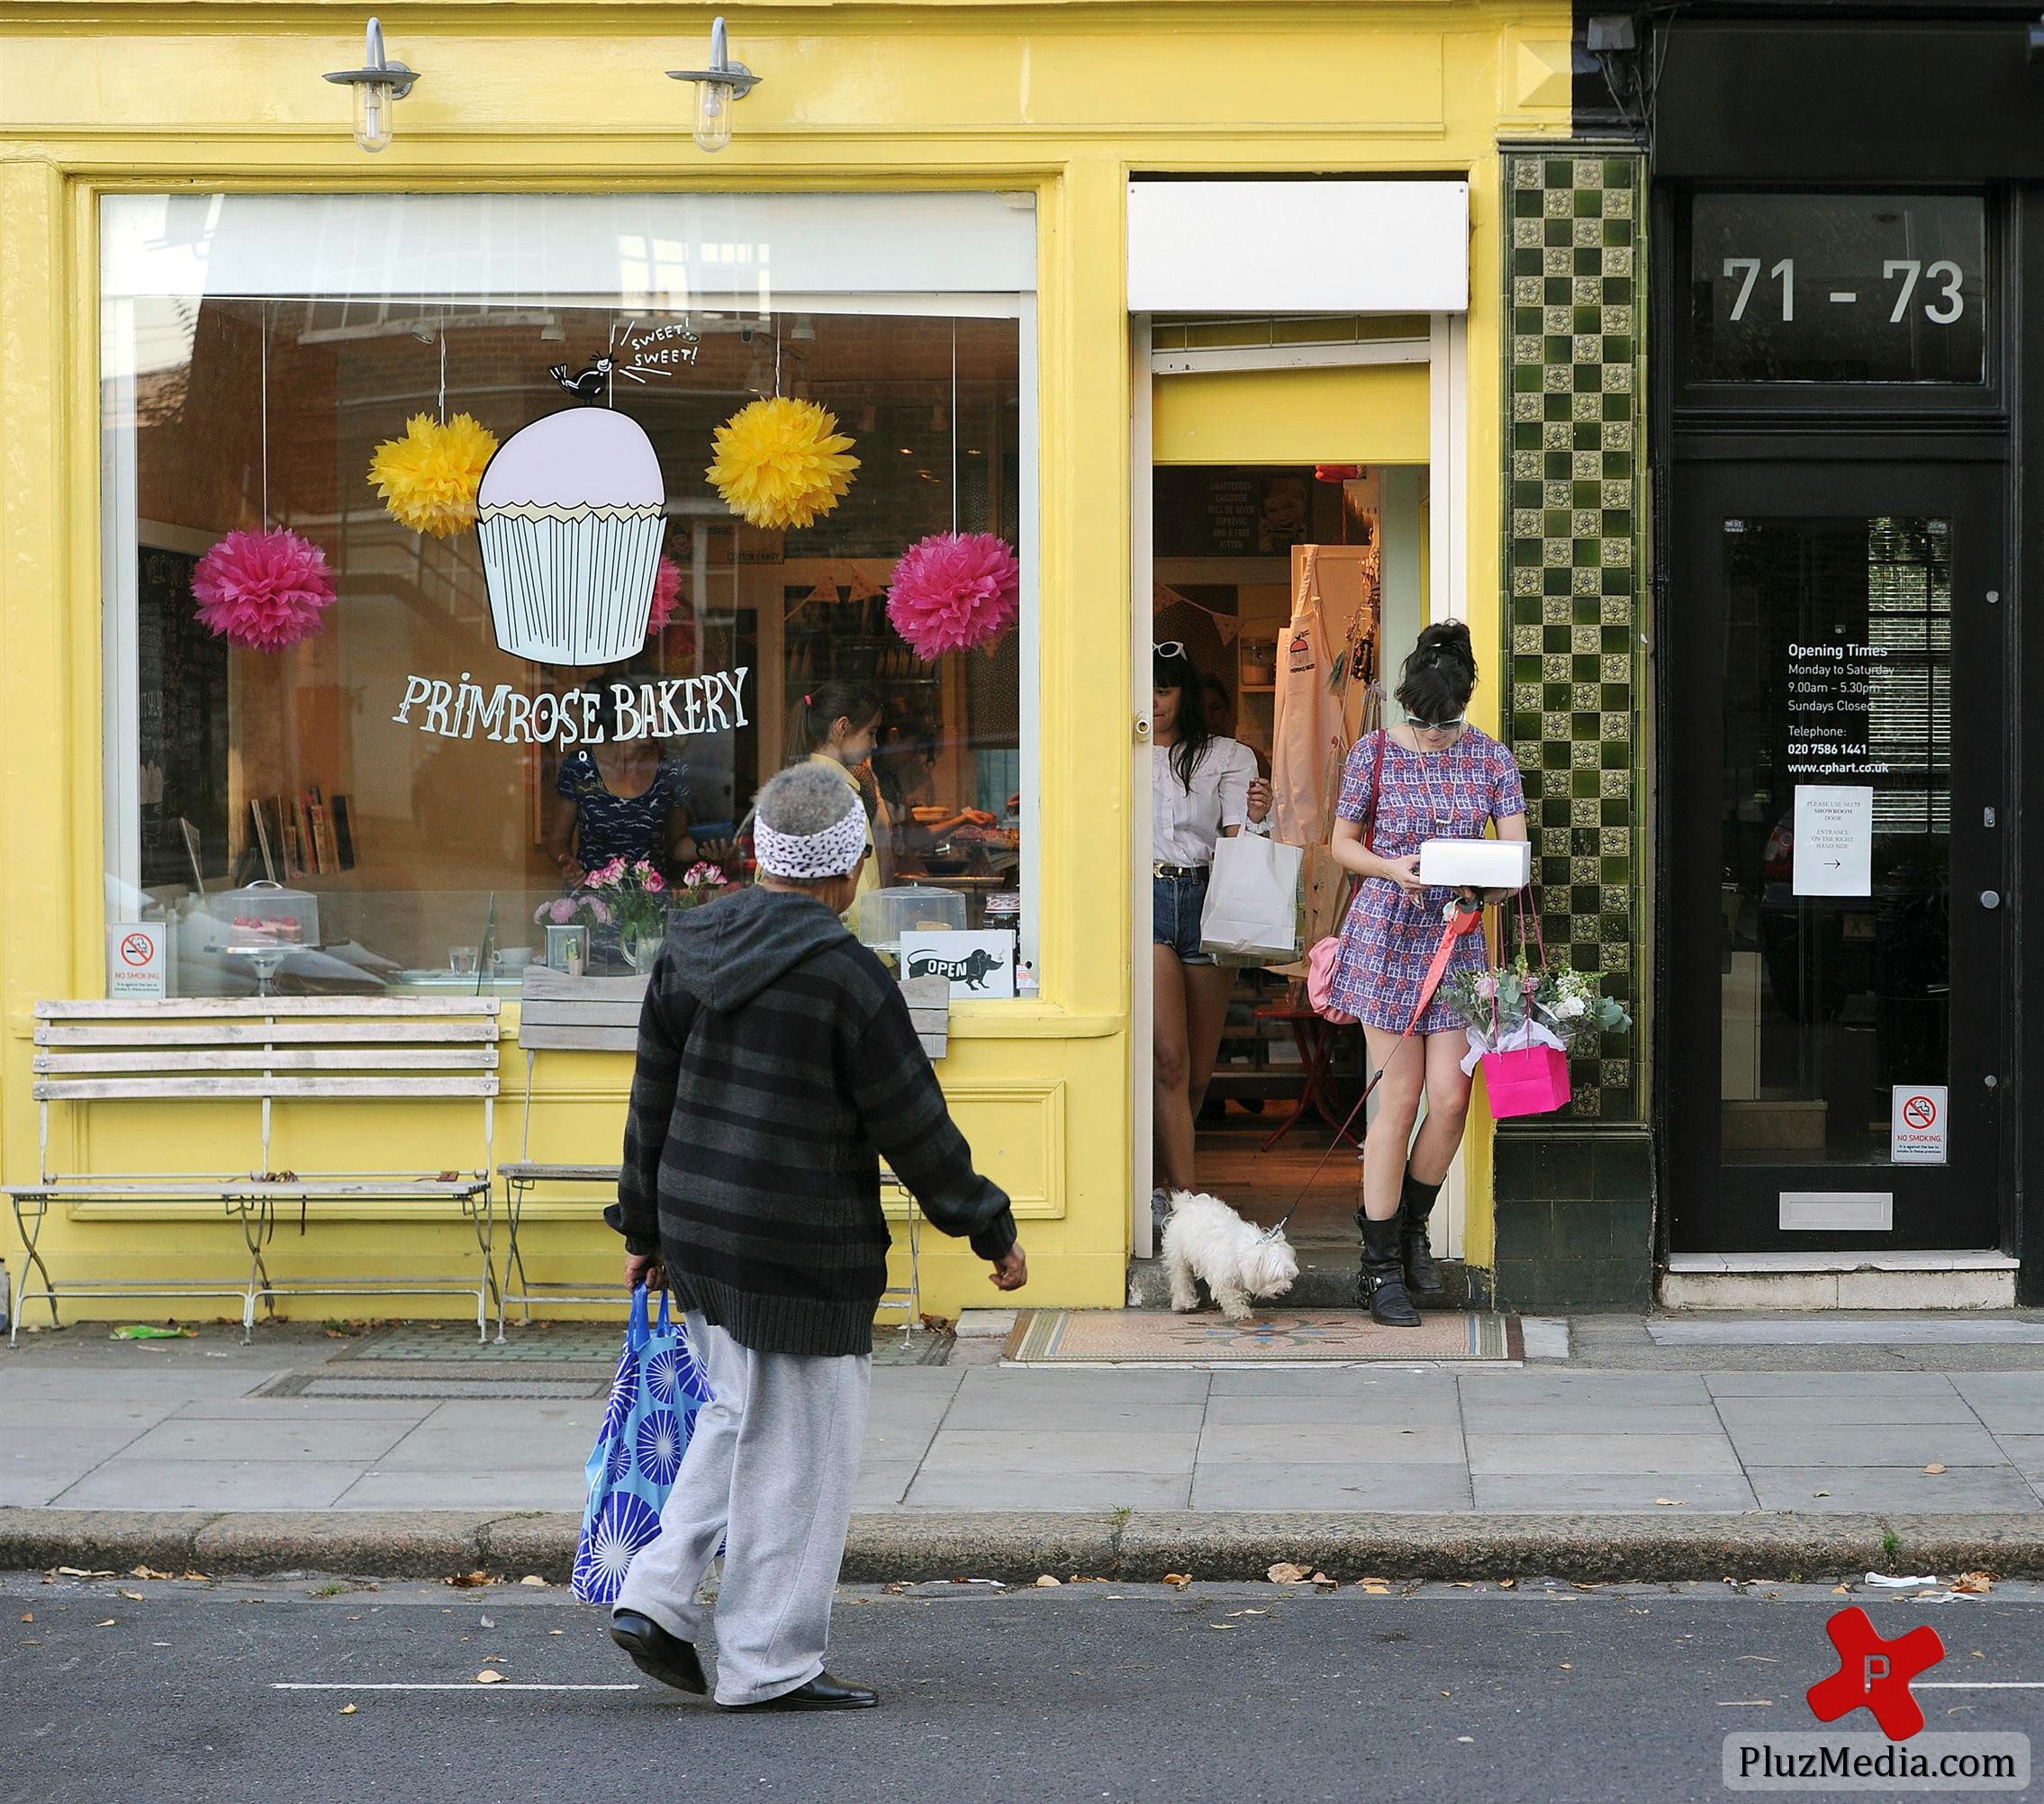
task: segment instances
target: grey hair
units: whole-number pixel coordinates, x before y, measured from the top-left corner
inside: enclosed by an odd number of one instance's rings
[[[805,838],[826,832],[846,819],[849,808],[862,807],[857,795],[841,776],[817,764],[802,763],[779,772],[760,789],[755,805],[758,818],[777,834]]]

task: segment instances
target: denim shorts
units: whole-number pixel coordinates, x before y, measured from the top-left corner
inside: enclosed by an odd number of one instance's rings
[[[1189,876],[1153,875],[1153,943],[1171,948],[1182,962],[1189,965],[1213,965],[1216,961],[1201,951],[1201,918],[1209,882],[1209,868],[1201,867]]]

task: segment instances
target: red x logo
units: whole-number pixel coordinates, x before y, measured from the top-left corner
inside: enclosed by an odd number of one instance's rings
[[[1910,1691],[1910,1681],[1942,1660],[1946,1650],[1935,1630],[1925,1625],[1893,1640],[1882,1638],[1863,1609],[1854,1605],[1836,1613],[1826,1627],[1841,1659],[1840,1671],[1809,1689],[1807,1700],[1818,1721],[1832,1722],[1864,1706],[1891,1741],[1904,1741],[1922,1731],[1926,1719]]]

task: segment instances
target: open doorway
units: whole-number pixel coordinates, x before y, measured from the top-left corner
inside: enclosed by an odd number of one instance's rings
[[[1427,614],[1428,472],[1425,465],[1159,463],[1153,468],[1149,508],[1152,645],[1182,645],[1198,679],[1199,708],[1210,734],[1241,743],[1278,793],[1276,837],[1306,847],[1306,940],[1334,930],[1347,888],[1325,852],[1345,746],[1381,720],[1384,664],[1410,646]],[[1305,1005],[1302,966],[1236,965],[1204,980],[1223,997],[1219,1042],[1194,1124],[1192,1158],[1198,1184],[1265,1226],[1298,1205],[1289,1230],[1305,1262],[1341,1267],[1352,1262],[1359,1174],[1356,1146],[1334,1141],[1367,1077],[1361,1029],[1329,1027]],[[1318,631],[1304,636],[1300,622],[1316,614]]]

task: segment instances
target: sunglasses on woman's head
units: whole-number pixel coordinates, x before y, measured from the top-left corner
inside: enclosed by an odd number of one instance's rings
[[[1182,659],[1188,656],[1187,647],[1183,642],[1176,640],[1153,643],[1153,652],[1155,655],[1169,659]]]

